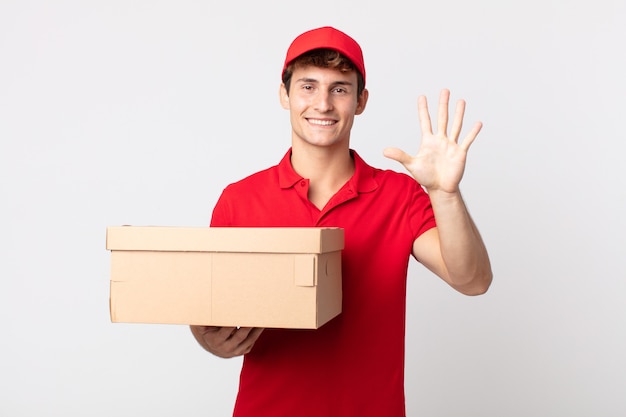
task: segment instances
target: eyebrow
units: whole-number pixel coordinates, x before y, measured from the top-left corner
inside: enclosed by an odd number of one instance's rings
[[[297,79],[296,82],[312,83],[316,83],[320,82],[314,78],[312,78],[302,77],[304,78]],[[347,86],[351,86],[354,84],[352,83],[353,82],[340,80],[341,81],[335,81],[330,84],[334,86],[338,85]]]

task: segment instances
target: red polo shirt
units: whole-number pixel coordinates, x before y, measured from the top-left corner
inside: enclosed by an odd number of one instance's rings
[[[341,314],[316,330],[265,329],[252,351],[244,357],[234,415],[238,417],[305,417],[309,416],[322,417],[405,417],[404,388],[404,370],[406,275],[413,242],[422,233],[436,225],[429,198],[418,183],[408,175],[370,167],[352,150],[355,166],[354,175],[331,199],[321,212],[307,198],[309,181],[296,173],[290,164],[290,149],[278,165],[252,175],[225,188],[213,212],[211,226],[272,227],[342,227],[345,233],[345,248],[342,254],[343,300]]]

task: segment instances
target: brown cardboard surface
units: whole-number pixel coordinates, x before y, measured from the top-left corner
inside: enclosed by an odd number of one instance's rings
[[[188,227],[146,226],[112,226],[107,228],[107,249],[114,250],[194,251],[213,252],[253,252],[276,253],[321,253],[339,250],[343,249],[343,230],[336,228],[290,228]]]
[[[107,228],[107,249],[111,251],[111,295],[110,299],[111,321],[117,322],[289,328],[318,328],[341,312],[341,250],[344,242],[343,230],[338,228],[219,228],[197,227],[119,226]]]

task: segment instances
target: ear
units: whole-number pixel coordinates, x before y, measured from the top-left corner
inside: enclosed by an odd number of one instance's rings
[[[279,97],[281,105],[284,109],[288,110],[289,108],[289,98],[288,93],[284,84],[285,83],[281,83],[279,90]]]
[[[355,115],[358,115],[362,114],[365,109],[368,100],[369,94],[368,90],[364,89],[359,97],[358,97],[356,110],[355,111]]]

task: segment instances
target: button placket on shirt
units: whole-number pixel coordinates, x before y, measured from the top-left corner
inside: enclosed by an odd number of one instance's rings
[[[357,197],[358,197],[358,193],[354,191],[352,184],[348,184],[346,188],[341,189],[331,200],[330,204],[326,206],[320,215],[318,219],[318,223],[325,215],[339,206]]]

